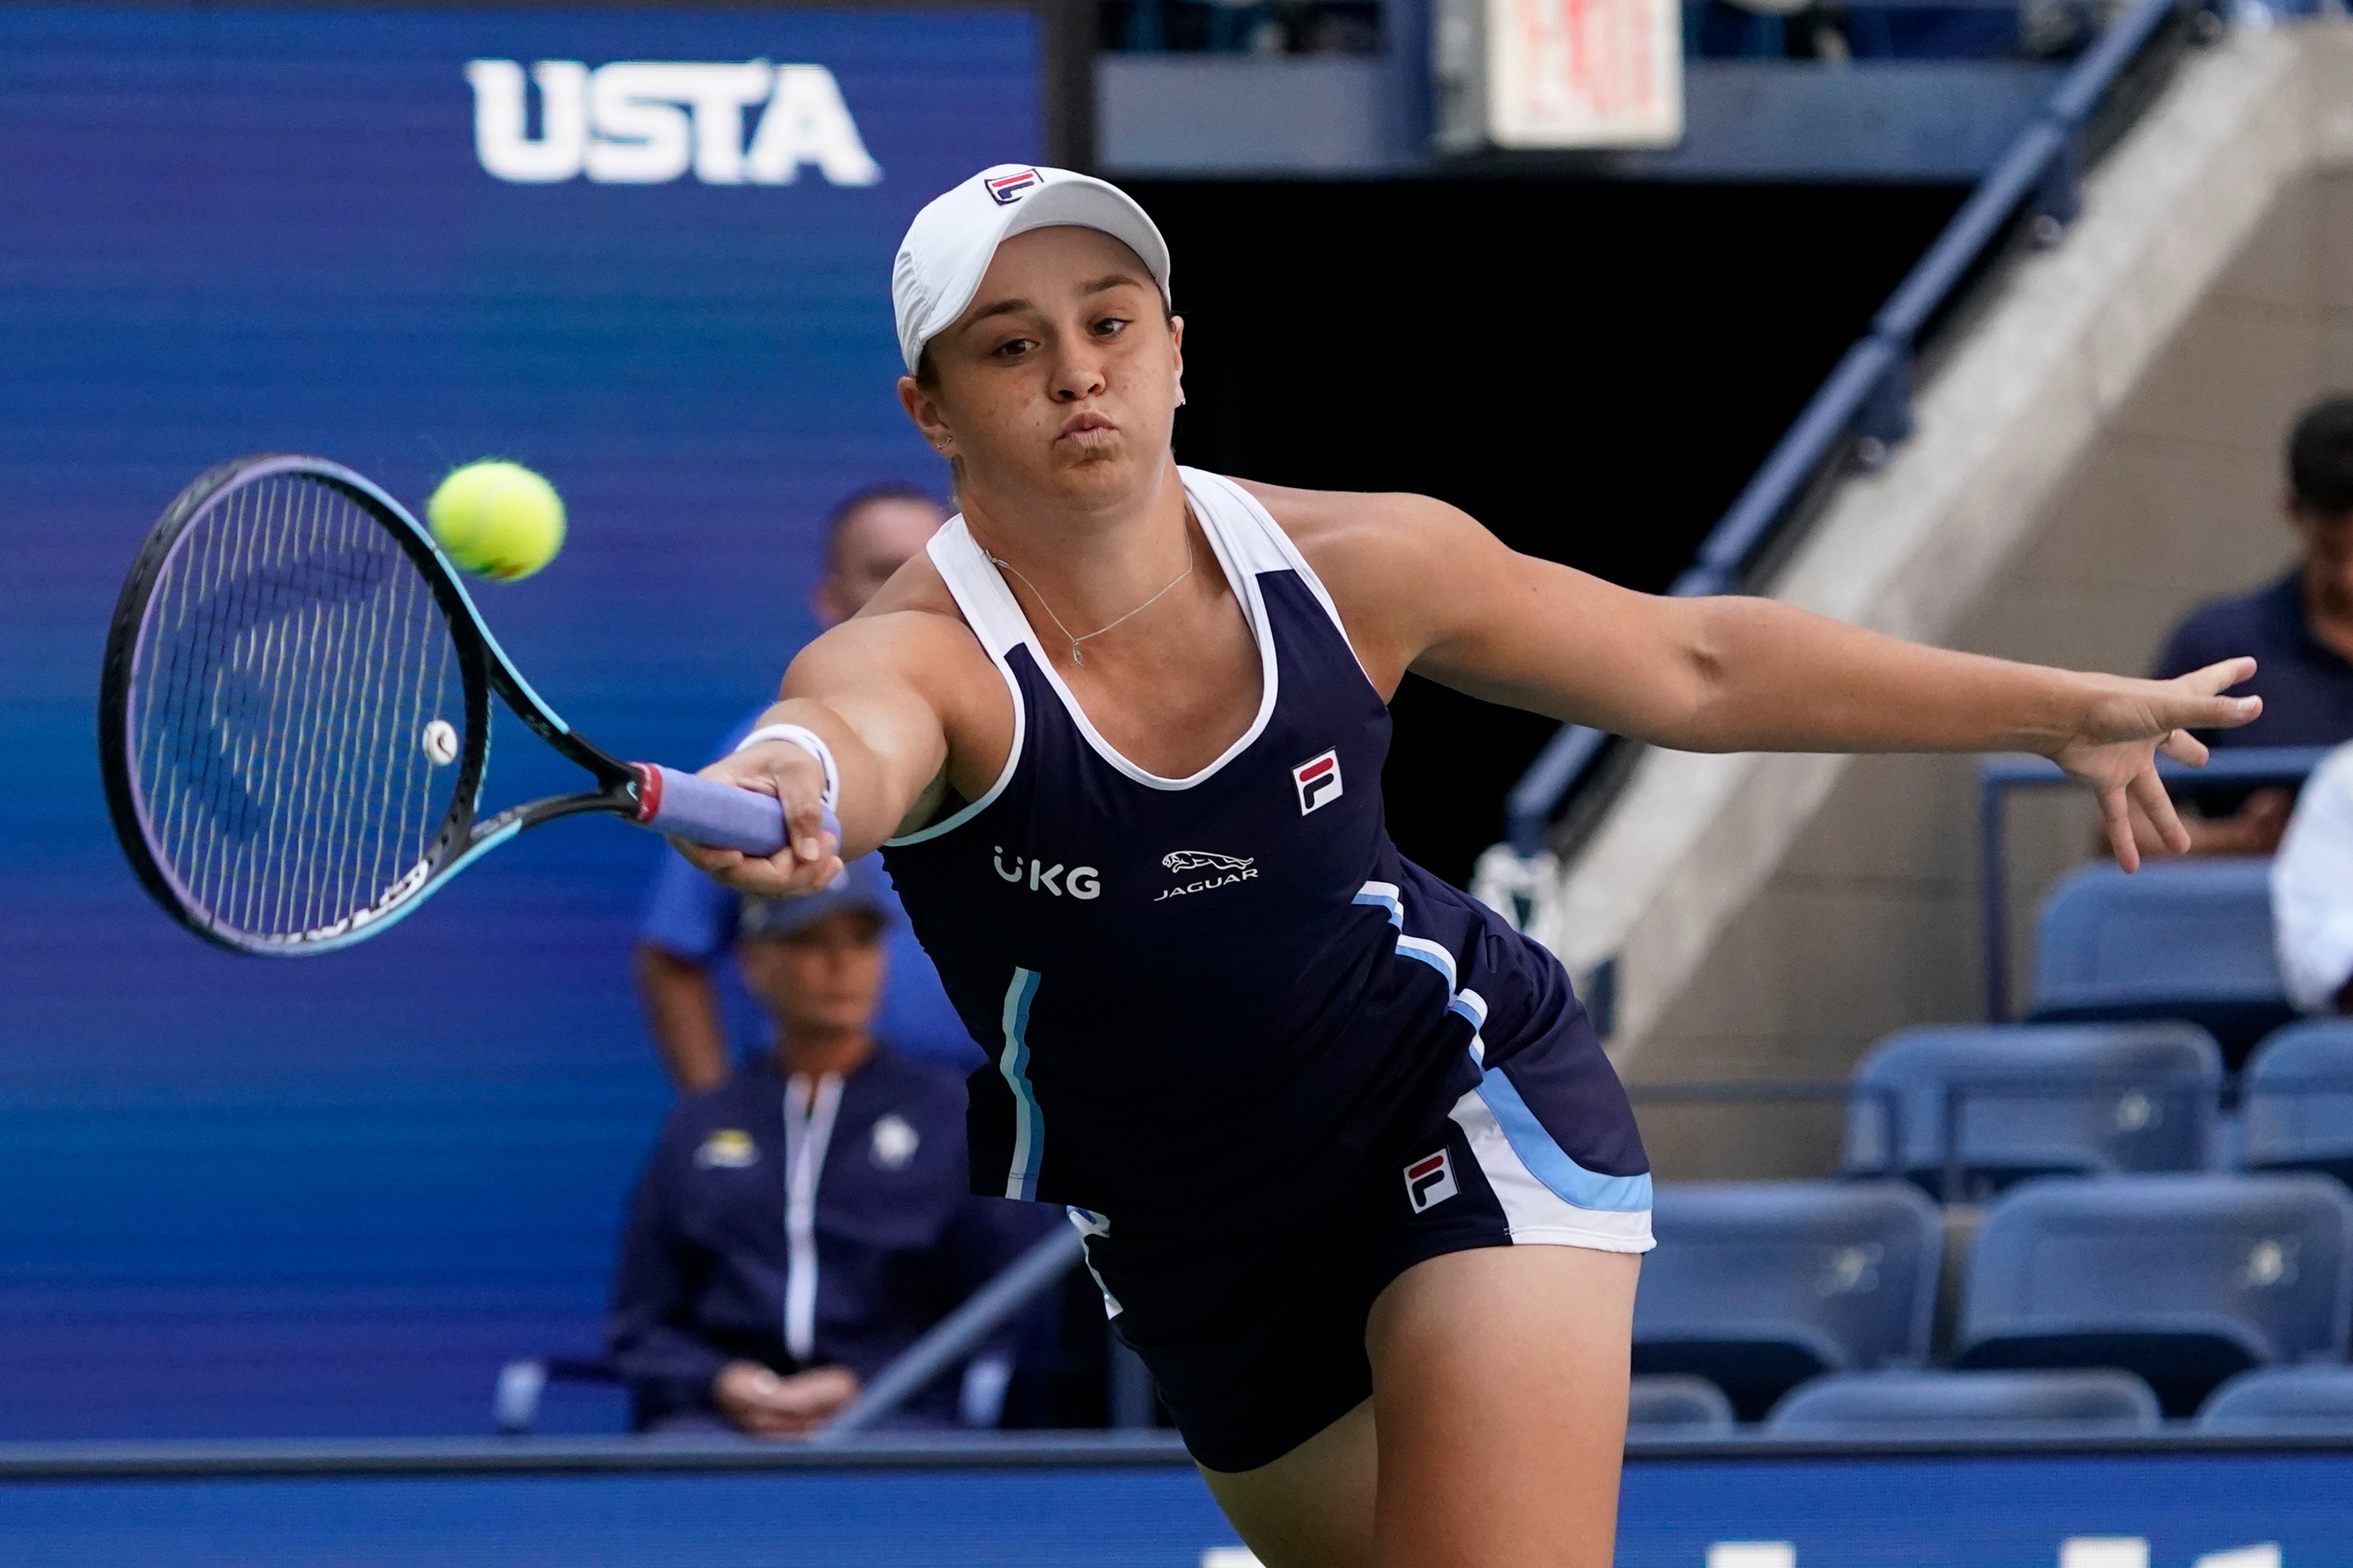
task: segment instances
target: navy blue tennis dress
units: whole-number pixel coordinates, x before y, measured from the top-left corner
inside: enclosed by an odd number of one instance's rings
[[[1262,700],[1249,731],[1198,774],[1172,780],[1139,769],[1097,733],[1043,652],[1014,595],[957,518],[936,533],[929,553],[1013,694],[1016,736],[1005,770],[980,799],[883,850],[910,918],[965,1023],[995,1059],[970,1078],[969,1142],[976,1191],[1068,1205],[1119,1333],[1145,1359],[1195,1458],[1214,1470],[1244,1471],[1279,1458],[1370,1394],[1366,1316],[1380,1289],[1415,1261],[1475,1247],[1545,1243],[1632,1252],[1651,1247],[1649,1170],[1625,1096],[1558,962],[1473,900],[1399,857],[1386,833],[1379,781],[1391,731],[1388,708],[1356,660],[1330,595],[1271,516],[1231,479],[1180,468],[1190,505],[1248,620],[1262,660]]]

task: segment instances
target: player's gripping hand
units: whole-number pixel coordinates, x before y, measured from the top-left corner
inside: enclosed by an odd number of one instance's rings
[[[776,796],[783,804],[789,841],[784,849],[766,858],[673,839],[670,840],[690,862],[724,885],[744,893],[763,897],[798,896],[817,892],[830,885],[842,872],[839,841],[823,826],[824,768],[807,750],[788,741],[777,740],[756,744],[701,770],[700,776]]]
[[[2190,842],[2155,766],[2158,754],[2196,766],[2208,760],[2209,749],[2186,731],[2191,729],[2231,729],[2251,722],[2263,710],[2260,697],[2226,698],[2220,693],[2253,677],[2257,661],[2243,658],[2223,661],[2166,681],[2102,679],[2073,732],[2048,752],[2068,773],[2093,788],[2116,863],[2129,873],[2140,863],[2127,803],[2139,805],[2172,853],[2187,852]]]

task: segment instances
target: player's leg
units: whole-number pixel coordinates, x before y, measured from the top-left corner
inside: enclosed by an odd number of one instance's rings
[[[1202,1471],[1214,1497],[1244,1542],[1266,1568],[1369,1568],[1374,1562],[1375,1488],[1377,1455],[1372,1401],[1367,1400],[1280,1458],[1245,1473]]]
[[[1374,1303],[1367,1331],[1378,1412],[1376,1549],[1366,1561],[1382,1568],[1608,1568],[1612,1553],[1629,1385],[1631,1318],[1640,1257],[1565,1246],[1513,1246],[1452,1252],[1418,1263],[1395,1279]]]

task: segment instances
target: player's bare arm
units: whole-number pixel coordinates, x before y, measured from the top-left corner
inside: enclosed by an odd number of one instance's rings
[[[963,621],[930,606],[919,581],[910,588],[894,582],[868,611],[827,632],[803,650],[786,672],[781,700],[763,716],[761,724],[797,724],[820,736],[832,752],[839,773],[839,844],[820,828],[823,767],[808,751],[788,741],[762,742],[702,771],[705,776],[776,795],[784,804],[792,843],[767,859],[683,844],[678,847],[693,863],[733,888],[764,896],[812,891],[831,882],[844,858],[856,858],[933,816],[949,793],[968,800],[987,792],[1011,745],[1012,708],[1001,679]],[[912,562],[901,576],[921,578],[928,566]]]
[[[2219,695],[2253,674],[2252,659],[2229,660],[2166,682],[2063,670],[1926,647],[1838,622],[1770,599],[1737,595],[1682,599],[1643,595],[1509,549],[1461,510],[1421,496],[1320,493],[1253,486],[1330,586],[1368,671],[1387,696],[1409,668],[1472,695],[1686,751],[2031,751],[2051,757],[2095,792],[2116,859],[2129,870],[2139,863],[2125,803],[2137,803],[2178,853],[2189,841],[2154,769],[2156,754],[2201,763],[2207,752],[2186,730],[2237,727],[2261,712],[2260,700]]]

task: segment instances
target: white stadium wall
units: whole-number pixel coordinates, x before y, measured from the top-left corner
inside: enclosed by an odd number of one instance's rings
[[[2274,577],[2292,552],[2278,510],[2284,432],[2300,405],[2325,389],[2353,387],[2353,25],[2236,34],[2188,59],[2162,98],[2088,180],[2083,216],[2060,245],[2007,272],[1924,379],[1916,433],[1880,471],[1845,486],[1770,588],[1777,597],[1893,633],[2009,657],[2135,673],[2145,668],[2174,621],[2195,602]],[[1618,993],[1610,1049],[1630,1082],[1842,1078],[1871,1041],[1904,1025],[1983,1017],[1973,760],[1651,753],[1604,822],[1543,898],[1534,929],[1581,975],[1614,958]],[[1836,1108],[1713,1110],[1647,1106],[1643,1121],[1661,1174],[1672,1178],[1819,1173],[1836,1160]],[[2014,973],[2023,970],[2034,899],[2090,846],[2089,804],[2073,795],[2021,797],[2010,837]]]

